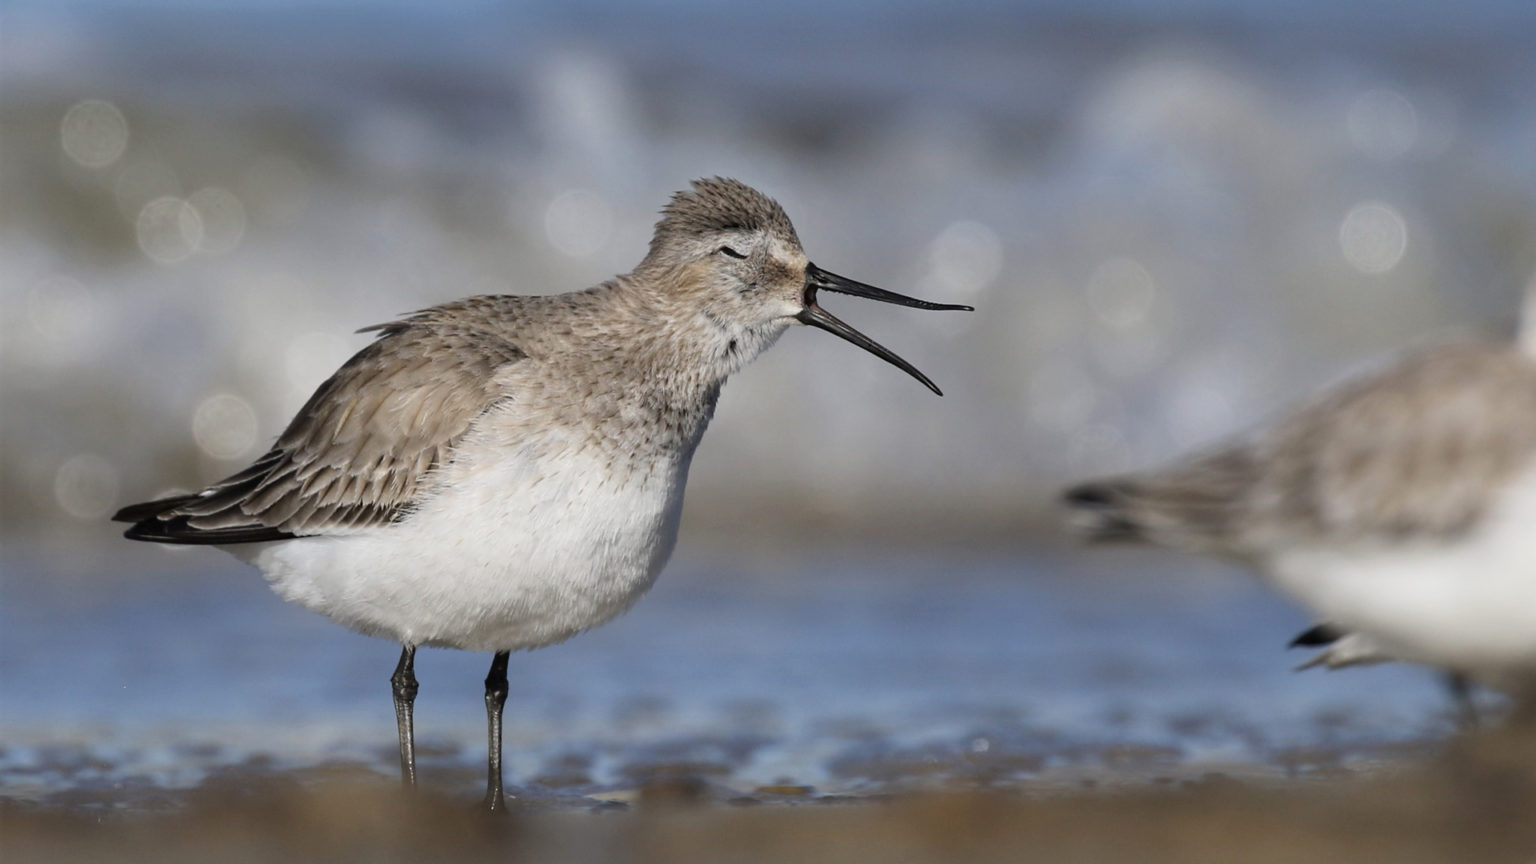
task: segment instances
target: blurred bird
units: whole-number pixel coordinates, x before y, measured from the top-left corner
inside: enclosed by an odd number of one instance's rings
[[[495,653],[485,689],[489,744],[486,808],[502,810],[501,720],[509,652],[557,643],[622,614],[650,587],[674,549],[688,468],[725,381],[796,324],[824,329],[895,365],[938,393],[932,382],[901,358],[822,309],[817,292],[835,292],[923,309],[971,309],[916,300],[826,272],[808,261],[788,216],[775,201],[738,181],[713,177],[675,195],[663,210],[647,254],[634,271],[585,290],[556,296],[480,296],[440,305],[370,329],[379,335],[317,389],[270,450],[247,468],[198,492],[125,507],[115,516],[132,540],[219,546],[259,569],[279,595],[362,633],[393,639],[404,646],[392,682],[404,784],[414,787],[414,650],[425,645]]]
[[[1161,470],[1088,482],[1063,493],[1070,523],[1091,539],[1142,541],[1228,557],[1260,570],[1269,581],[1347,635],[1324,656],[1343,662],[1390,658],[1428,664],[1532,698],[1536,683],[1536,312],[1536,288],[1532,282],[1519,343],[1442,347],[1415,353],[1381,371],[1334,389],[1269,427]]]

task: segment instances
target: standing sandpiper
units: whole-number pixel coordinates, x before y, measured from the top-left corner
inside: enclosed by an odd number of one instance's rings
[[[1529,703],[1536,695],[1536,359],[1536,287],[1533,282],[1521,343],[1447,346],[1414,354],[1376,374],[1339,387],[1272,426],[1222,448],[1151,473],[1089,482],[1064,493],[1074,524],[1095,540],[1137,540],[1222,555],[1250,565],[1328,624],[1327,633],[1304,633],[1301,644],[1323,642],[1330,635],[1352,635],[1321,662],[1399,659],[1433,666],[1511,691]]]
[[[622,614],[652,585],[674,549],[689,464],[726,381],[796,323],[824,329],[892,363],[938,393],[922,372],[818,306],[820,290],[924,309],[970,310],[968,306],[924,302],[838,276],[809,263],[788,216],[775,201],[734,179],[699,180],[664,207],[647,255],[634,271],[586,290],[556,296],[480,296],[449,303],[371,329],[379,335],[318,388],[269,451],[247,468],[198,492],[130,506],[115,514],[132,540],[218,546],[258,568],[278,594],[361,633],[389,638],[404,645],[392,682],[403,783],[414,787],[414,651],[424,645],[495,653],[484,688],[490,738],[486,808],[502,811],[501,720],[509,652],[555,644]]]

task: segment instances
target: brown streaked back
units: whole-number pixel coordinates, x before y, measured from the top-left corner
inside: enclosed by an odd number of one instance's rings
[[[1382,373],[1343,387],[1283,422],[1269,444],[1263,481],[1256,491],[1255,516],[1305,531],[1340,537],[1423,535],[1443,536],[1463,532],[1479,518],[1498,493],[1536,461],[1536,362],[1507,346],[1449,346],[1416,354]]]
[[[271,449],[247,468],[199,493],[126,507],[113,518],[135,523],[126,536],[171,543],[212,544],[261,541],[387,524],[408,511],[430,470],[445,461],[476,418],[501,398],[494,370],[524,358],[524,353],[503,334],[476,324],[473,308],[498,298],[473,298],[363,331],[379,331],[378,339],[355,355],[315,391]]]

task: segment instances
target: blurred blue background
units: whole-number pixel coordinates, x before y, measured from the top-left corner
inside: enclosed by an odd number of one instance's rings
[[[694,176],[735,175],[782,200],[821,266],[903,292],[977,305],[977,315],[927,315],[846,301],[836,311],[904,353],[945,387],[942,402],[874,359],[813,332],[796,332],[731,384],[692,475],[685,531],[697,540],[815,531],[940,540],[1048,530],[1050,490],[1078,475],[1147,464],[1243,427],[1380,352],[1430,340],[1504,332],[1536,264],[1536,8],[1528,3],[1033,2],[797,2],[723,10],[707,3],[12,2],[4,9],[3,209],[0,213],[0,283],[4,291],[2,499],[7,533],[93,535],[114,506],[224,475],[265,447],[317,383],[363,343],[355,328],[471,292],[552,293],[588,286],[639,261],[659,205]]]
[[[731,382],[693,468],[677,570],[747,569],[739,604],[783,574],[854,574],[876,608],[885,562],[919,545],[933,602],[965,596],[981,610],[998,595],[974,549],[1011,549],[1020,581],[1068,570],[1028,556],[1057,543],[1053,490],[1081,475],[1147,465],[1258,422],[1289,401],[1392,350],[1436,340],[1507,335],[1536,263],[1536,9],[1521,0],[1462,2],[880,2],[833,0],[725,7],[703,2],[76,2],[8,1],[0,13],[0,543],[6,625],[0,670],[13,683],[3,717],[40,728],[105,712],[95,698],[45,685],[147,629],[130,598],[168,571],[213,570],[240,586],[192,611],[169,601],[158,623],[186,640],[137,645],[153,665],[223,631],[212,623],[245,606],[257,577],[211,552],[170,553],[121,540],[105,519],[117,506],[222,477],[262,451],[316,385],[367,340],[356,328],[469,293],[563,293],[635,265],[663,201],[695,176],[734,175],[779,199],[821,267],[908,294],[976,305],[976,314],[927,314],[833,298],[833,310],[913,361],[946,390],[942,401],[879,361],[825,335],[799,330]],[[1158,619],[1088,631],[1046,619],[1026,633],[1080,659],[1105,646],[1140,659],[1147,637],[1107,638],[1140,627],[1188,639],[1150,674],[1207,675],[1194,659],[1233,651],[1232,637],[1192,628],[1178,610],[1256,633],[1244,670],[1215,681],[1286,675],[1278,647],[1306,618],[1264,595],[1228,586],[1232,572],[1178,560],[1088,556],[1089,571],[1197,575],[1170,583]],[[1381,671],[1285,680],[1284,692],[1310,709],[1359,695],[1351,681],[1375,682],[1399,708],[1434,704],[1424,677]],[[244,663],[191,652],[205,662],[176,697],[144,696],[135,716],[153,718]],[[331,628],[330,646],[387,674],[393,649]],[[461,712],[474,726],[481,658],[465,658]],[[912,622],[880,618],[869,639],[905,645]],[[306,614],[268,598],[271,628],[308,626]],[[363,701],[389,744],[381,673]],[[1007,642],[1004,621],[944,635],[950,651],[966,633]],[[637,624],[631,652],[687,602]],[[132,675],[108,664],[81,682],[112,688]],[[839,569],[815,563],[819,545],[853,548]],[[334,669],[311,668],[321,711]],[[42,650],[91,631],[71,655]],[[1120,698],[1085,675],[1090,701]],[[676,670],[654,680],[654,691],[675,692]],[[1218,609],[1175,599],[1237,598]],[[804,680],[768,694],[794,702]]]

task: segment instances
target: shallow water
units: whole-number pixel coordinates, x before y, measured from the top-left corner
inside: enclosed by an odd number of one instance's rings
[[[626,801],[651,781],[683,777],[709,797],[790,800],[925,789],[1167,782],[1216,774],[1276,778],[1342,774],[1449,735],[1448,707],[1431,674],[1405,666],[1294,675],[1297,656],[1281,649],[1307,619],[1242,574],[1169,556],[1115,553],[1065,559],[1051,554],[892,554],[865,550],[823,553],[790,560],[737,560],[685,555],[627,617],[565,644],[513,657],[506,724],[507,776],[525,799],[563,807]],[[132,567],[110,579],[83,580],[20,556],[9,548],[0,613],[0,739],[0,796],[62,807],[159,809],[211,778],[388,776],[397,770],[388,678],[399,652],[391,643],[354,635],[269,593],[255,572],[208,550],[129,557]],[[424,782],[469,799],[483,785],[483,656],[429,649],[418,656],[417,726]]]

